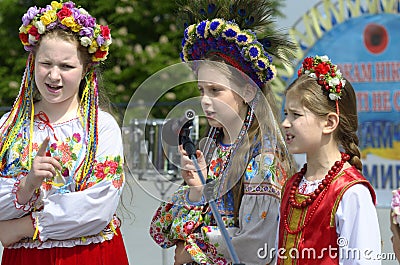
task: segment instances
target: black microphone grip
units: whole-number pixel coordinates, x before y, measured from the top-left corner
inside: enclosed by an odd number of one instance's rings
[[[192,124],[194,117],[195,119],[195,113],[193,110],[189,109],[190,110],[186,110],[184,116],[178,119],[171,119],[166,122],[163,126],[162,129],[162,139],[168,144],[172,146],[177,146],[182,143],[181,142],[181,138],[184,133],[185,129],[189,128],[193,123]]]

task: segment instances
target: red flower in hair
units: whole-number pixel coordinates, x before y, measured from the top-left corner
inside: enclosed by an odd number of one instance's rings
[[[330,72],[330,68],[329,64],[326,63],[326,62],[322,62],[318,64],[315,68],[315,73],[317,76],[318,78],[320,75],[324,75]]]
[[[104,38],[108,40],[109,38],[110,40],[110,30],[108,26],[106,26],[100,25],[100,28],[101,34]]]
[[[35,37],[36,40],[38,40],[40,36],[40,33],[39,35],[37,27],[33,26],[28,30],[28,32],[29,34]]]
[[[318,56],[313,57],[309,57],[305,58],[302,64],[302,68],[298,69],[298,76],[299,78],[302,74],[306,74],[310,77],[314,78],[317,82],[324,90],[328,92],[329,99],[337,101],[341,97],[342,93],[342,88],[344,88],[346,81],[342,76],[341,72],[337,67],[337,65],[332,64],[328,56]]]
[[[60,21],[62,21],[64,18],[69,17],[72,15],[72,11],[68,8],[69,7],[63,6],[61,10],[57,13],[57,16]]]
[[[304,60],[303,64],[303,68],[305,69],[309,69],[313,67],[314,60],[312,59],[314,58],[308,57]]]
[[[28,39],[28,35],[24,33],[20,33],[19,36],[20,39],[23,44],[25,45],[29,44]]]
[[[107,55],[108,51],[105,51],[97,50],[94,55],[95,57],[100,59],[105,57]]]
[[[304,69],[299,69],[297,72],[298,76],[299,76],[303,73],[302,70]]]

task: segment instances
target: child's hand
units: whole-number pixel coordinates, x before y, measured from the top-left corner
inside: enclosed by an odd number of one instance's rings
[[[181,241],[180,241],[176,244],[174,260],[174,265],[180,265],[188,263],[190,263],[193,261],[190,254],[185,250],[184,243]]]
[[[182,155],[181,158],[181,172],[182,176],[186,183],[191,188],[189,198],[192,202],[200,201],[202,196],[203,185],[198,174],[194,164],[192,160],[188,157],[186,151],[180,145],[179,149]],[[207,167],[203,153],[199,150],[196,151],[197,161],[200,169],[205,180],[207,177]]]
[[[46,155],[46,149],[48,145],[49,141],[49,136],[43,142],[38,151],[32,163],[31,169],[27,176],[21,180],[17,194],[18,194],[18,203],[23,204],[29,201],[33,194],[35,190],[39,188],[46,179],[52,179],[56,174],[56,170],[61,170],[62,168],[60,164],[56,158]]]
[[[0,241],[3,247],[8,247],[26,237],[33,237],[34,231],[31,218],[29,215],[21,218],[3,221],[0,221]]]
[[[48,145],[49,141],[49,136],[43,142],[38,151],[33,161],[31,169],[27,177],[27,184],[34,189],[39,188],[44,180],[48,179],[52,179],[56,174],[56,169],[61,170],[61,166],[59,162],[54,158],[46,155],[46,149]]]

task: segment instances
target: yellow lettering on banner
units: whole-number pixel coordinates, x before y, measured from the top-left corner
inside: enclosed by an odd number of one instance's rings
[[[347,0],[347,6],[349,10],[350,14],[351,12],[351,17],[359,17],[361,14],[361,7],[360,0],[353,1],[351,0]],[[372,0],[374,1],[376,0]]]
[[[296,53],[296,57],[300,59],[304,57],[304,51],[299,47],[303,46],[310,47],[314,45],[317,40],[323,36],[324,32],[321,28],[322,27],[326,30],[330,30],[332,27],[332,14],[338,24],[346,20],[345,4],[345,0],[340,0],[336,6],[328,0],[324,0],[323,5],[324,13],[317,9],[317,6],[315,6],[309,10],[310,11],[303,15],[302,20],[304,26],[305,32],[301,32],[295,28],[289,29],[289,34],[294,41],[298,48]],[[361,15],[361,7],[360,0],[353,1],[347,0],[347,7],[352,18],[357,17]]]
[[[321,4],[317,4],[302,16],[301,20],[296,22],[294,26],[288,30],[288,33],[293,42],[297,47],[297,49],[294,55],[298,62],[294,61],[292,65],[295,65],[305,57],[309,47],[311,47],[322,37],[324,33],[332,29],[334,20],[338,24],[342,23],[349,19],[355,18],[364,15],[363,10],[369,14],[388,13],[398,13],[398,0],[339,0],[335,3],[331,0],[323,0]],[[355,73],[357,79],[359,74],[361,80],[365,75],[369,80],[370,76],[371,66],[367,64],[366,68],[354,69],[360,73]],[[279,77],[288,79],[292,78],[296,69],[283,69],[279,71]],[[399,75],[393,67],[391,66],[392,75],[394,79]],[[280,79],[278,86],[281,91],[285,86]],[[389,66],[385,66],[385,71],[389,71]]]
[[[386,13],[397,13],[397,10],[398,0],[385,0],[387,1],[382,1],[383,11]],[[376,1],[378,0],[374,0]]]
[[[339,1],[338,4],[339,8],[337,9],[333,3],[329,0],[324,0],[323,4],[324,6],[326,16],[329,17],[330,21],[332,21],[331,16],[332,13],[336,20],[338,24],[339,23],[343,22],[345,19],[345,14],[344,1]]]
[[[376,14],[378,13],[380,8],[379,7],[379,0],[368,0],[367,3],[368,9],[370,14]],[[386,1],[381,1],[384,2]]]
[[[318,39],[322,37],[323,36],[323,32],[320,25],[328,24],[329,26],[329,28],[331,28],[331,24],[328,20],[328,23],[326,23],[327,19],[327,16],[323,17],[320,13],[316,8],[312,8],[310,11],[310,20],[311,18],[310,25],[311,25],[314,32]],[[325,20],[325,24],[324,22]]]

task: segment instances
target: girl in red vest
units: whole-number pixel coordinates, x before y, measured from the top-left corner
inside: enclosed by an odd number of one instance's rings
[[[285,118],[282,124],[286,137],[286,141],[289,152],[293,154],[305,153],[307,162],[302,169],[286,182],[283,193],[280,214],[278,264],[382,264],[379,260],[381,244],[380,234],[375,204],[375,193],[369,182],[361,175],[362,165],[358,146],[356,97],[352,86],[341,74],[336,65],[332,64],[327,56],[306,57],[298,73],[298,77],[287,89],[284,109]]]

